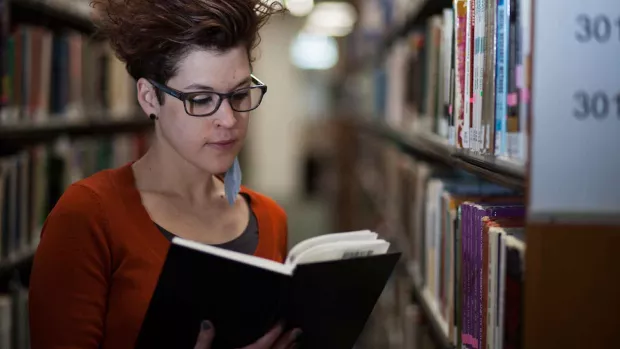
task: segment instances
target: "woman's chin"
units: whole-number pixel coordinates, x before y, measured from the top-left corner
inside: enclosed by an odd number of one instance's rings
[[[229,160],[219,159],[200,164],[200,167],[206,172],[213,174],[223,174],[227,172],[232,166],[234,161],[234,157]]]

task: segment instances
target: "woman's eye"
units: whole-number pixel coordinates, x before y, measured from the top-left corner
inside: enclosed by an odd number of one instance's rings
[[[241,100],[245,99],[249,96],[249,92],[245,91],[247,92],[239,92],[234,94],[233,97],[236,100]]]
[[[208,104],[212,103],[214,99],[213,96],[209,95],[199,95],[201,96],[196,96],[192,98],[192,103],[201,105]]]

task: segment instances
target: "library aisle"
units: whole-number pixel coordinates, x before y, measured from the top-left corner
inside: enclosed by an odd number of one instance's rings
[[[247,144],[240,155],[244,184],[273,198],[288,212],[289,247],[310,236],[367,229],[376,231],[403,255],[358,339],[355,349],[491,349],[616,348],[620,316],[620,91],[620,0],[285,0],[289,12],[263,27],[254,73],[269,86],[269,94],[252,115]],[[105,169],[115,168],[141,157],[148,149],[154,126],[137,104],[135,84],[106,41],[94,34],[89,0],[0,0],[0,349],[29,349],[28,290],[31,265],[45,218],[69,184]]]

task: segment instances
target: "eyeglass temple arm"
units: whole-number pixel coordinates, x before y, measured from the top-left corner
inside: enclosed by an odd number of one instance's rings
[[[259,85],[266,85],[263,82],[258,79],[255,75],[251,74],[251,79],[252,77],[253,82]]]
[[[164,92],[169,94],[177,98],[181,98],[183,94],[183,93],[174,89],[170,88],[155,81],[149,79],[148,81],[156,87]]]

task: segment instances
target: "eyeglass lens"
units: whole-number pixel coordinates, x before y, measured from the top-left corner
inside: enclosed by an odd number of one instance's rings
[[[190,96],[186,99],[185,104],[188,113],[192,115],[207,115],[215,112],[220,104],[220,95],[208,92],[201,92]],[[252,88],[242,89],[236,92],[229,97],[229,101],[232,109],[238,112],[245,112],[255,109],[261,102],[263,92],[261,88],[253,87]]]

